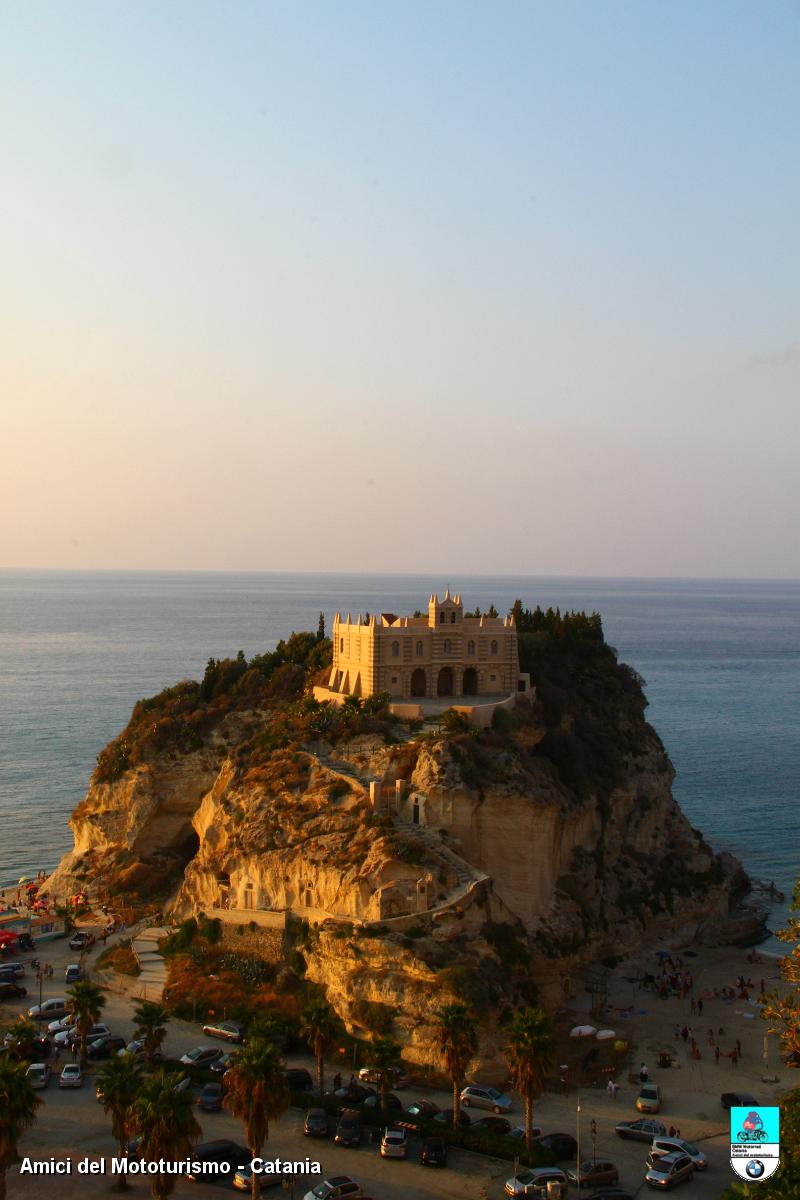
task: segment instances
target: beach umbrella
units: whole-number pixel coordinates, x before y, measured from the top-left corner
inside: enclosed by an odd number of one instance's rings
[[[19,885],[21,885],[27,882],[29,878],[25,875],[23,875],[19,880]]]
[[[570,1032],[569,1036],[572,1038],[592,1037],[596,1032],[595,1026],[587,1025],[580,1025],[573,1028]]]
[[[615,1031],[608,1029],[601,1029],[596,1034],[596,1040],[607,1040],[614,1039],[616,1035]]]

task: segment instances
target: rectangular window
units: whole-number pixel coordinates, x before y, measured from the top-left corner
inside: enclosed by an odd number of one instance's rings
[[[497,675],[494,674],[490,675],[490,680],[491,682],[495,682],[497,677],[495,676]]]
[[[391,681],[394,685],[395,684],[399,681],[397,676],[393,676],[392,678],[391,676]]]

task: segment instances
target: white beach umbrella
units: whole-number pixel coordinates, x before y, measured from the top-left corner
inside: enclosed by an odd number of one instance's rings
[[[608,1029],[601,1029],[596,1034],[596,1040],[607,1040],[614,1039],[616,1035],[615,1031]]]
[[[575,1038],[592,1037],[596,1032],[596,1028],[590,1025],[580,1025],[573,1028],[570,1032],[570,1037]]]

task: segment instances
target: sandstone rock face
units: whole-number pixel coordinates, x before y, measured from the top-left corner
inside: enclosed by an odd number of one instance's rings
[[[308,979],[321,985],[349,1028],[374,1034],[391,1027],[412,1062],[430,1062],[433,1012],[446,1000],[467,995],[487,1018],[481,1049],[483,1063],[497,1062],[501,1042],[495,1021],[500,1013],[539,994],[545,1002],[558,1000],[564,979],[581,964],[633,949],[646,932],[684,938],[705,927],[708,936],[749,937],[753,925],[730,924],[731,899],[747,888],[738,862],[713,853],[671,798],[672,767],[655,733],[644,724],[614,788],[571,790],[549,758],[529,753],[545,732],[530,721],[519,744],[495,746],[476,760],[471,739],[409,735],[388,746],[364,737],[332,747],[320,740],[253,755],[246,740],[261,719],[253,714],[189,754],[157,755],[108,784],[95,780],[70,821],[76,843],[49,883],[54,894],[70,894],[80,880],[107,879],[117,861],[179,861],[181,872],[171,911],[176,918],[225,908],[227,920],[260,910],[288,910],[292,915],[287,944],[301,947]],[[382,920],[388,892],[408,907],[404,915]]]

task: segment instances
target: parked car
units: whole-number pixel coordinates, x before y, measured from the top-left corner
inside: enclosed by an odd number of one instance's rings
[[[242,1191],[251,1192],[252,1186],[252,1172],[249,1158],[248,1161],[237,1168],[232,1176],[232,1185],[234,1189]],[[285,1180],[291,1177],[280,1174],[264,1172],[259,1175],[260,1188],[261,1192],[268,1189],[282,1186]]]
[[[241,1044],[244,1042],[245,1026],[236,1023],[223,1021],[203,1025],[202,1029],[203,1035]]]
[[[522,1126],[516,1126],[511,1129],[509,1137],[510,1136],[516,1139],[524,1139],[526,1135],[526,1131],[524,1125]],[[541,1127],[534,1125],[531,1129],[531,1135],[533,1139],[541,1138],[543,1131]]]
[[[303,1124],[303,1135],[310,1137],[327,1137],[328,1133],[328,1119],[327,1114],[323,1108],[311,1108],[306,1111]]]
[[[124,1038],[118,1035],[107,1035],[94,1040],[87,1046],[87,1058],[94,1061],[107,1059],[126,1049],[126,1043]]]
[[[68,1029],[74,1024],[75,1016],[73,1012],[69,1012],[53,1020],[48,1023],[48,1032],[51,1034],[56,1034]]]
[[[437,1167],[446,1167],[447,1157],[447,1144],[442,1138],[433,1136],[425,1138],[422,1145],[420,1156],[420,1161],[422,1165]]]
[[[65,970],[65,981],[67,984],[71,984],[84,978],[84,972],[80,965],[76,964],[69,964]]]
[[[9,976],[13,979],[19,979],[25,976],[25,967],[23,963],[19,961],[7,961],[0,964],[0,979]]]
[[[692,1179],[693,1173],[692,1159],[687,1155],[680,1153],[674,1153],[658,1157],[646,1171],[644,1179],[649,1186],[667,1189]]]
[[[647,1165],[652,1165],[650,1160],[671,1153],[683,1153],[691,1158],[695,1170],[702,1171],[707,1169],[708,1163],[706,1155],[695,1145],[683,1139],[675,1137],[656,1137],[653,1141]]]
[[[433,1118],[434,1123],[452,1128],[453,1116],[452,1111],[447,1110],[438,1113]],[[459,1124],[462,1129],[471,1127],[471,1117],[464,1111],[460,1109],[459,1116]]]
[[[334,1092],[334,1097],[349,1104],[361,1104],[367,1097],[376,1095],[375,1089],[354,1082],[337,1089]]]
[[[363,1103],[363,1109],[367,1111],[375,1111],[382,1110],[382,1096],[378,1093],[374,1093],[366,1097]],[[389,1093],[386,1097],[386,1112],[402,1112],[402,1103],[394,1093]]]
[[[76,1063],[71,1063],[65,1065],[59,1078],[59,1088],[77,1088],[82,1086],[83,1082],[83,1076],[80,1064]]]
[[[144,1041],[139,1039],[135,1039],[127,1043],[123,1050],[119,1050],[119,1055],[126,1053],[132,1054],[138,1059],[144,1058],[145,1052],[144,1045]],[[160,1060],[163,1056],[160,1048],[156,1048],[153,1053],[154,1060]],[[212,1064],[212,1071],[215,1066]]]
[[[76,930],[71,934],[68,944],[70,949],[79,951],[85,949],[90,939],[89,933],[83,930]]]
[[[222,1107],[223,1085],[218,1082],[209,1082],[204,1085],[197,1100],[198,1107],[204,1111],[212,1112],[221,1111]]]
[[[666,1135],[666,1128],[662,1122],[651,1119],[644,1118],[632,1121],[620,1121],[615,1127],[615,1131],[621,1138],[651,1142],[654,1137]]]
[[[440,1111],[439,1106],[432,1101],[422,1100],[414,1102],[406,1107],[403,1111],[404,1118],[417,1119],[433,1119]]]
[[[511,1125],[507,1118],[495,1116],[489,1116],[481,1118],[473,1123],[472,1128],[476,1131],[484,1131],[499,1135],[509,1135],[511,1130]]]
[[[389,1068],[390,1083],[392,1087],[401,1090],[409,1086],[411,1082],[410,1077],[400,1068],[396,1066]],[[380,1069],[373,1067],[364,1067],[359,1070],[358,1075],[359,1081],[369,1084],[379,1085],[381,1081],[381,1073]]]
[[[48,1037],[34,1037],[31,1042],[30,1049],[25,1055],[29,1062],[37,1062],[49,1060],[52,1052],[52,1043]],[[18,1056],[21,1049],[20,1037],[16,1036],[10,1030],[5,1033],[3,1041],[3,1047],[17,1052]]]
[[[48,1086],[51,1072],[47,1063],[33,1063],[27,1068],[26,1075],[33,1089],[43,1089]]]
[[[28,1017],[33,1020],[52,1020],[56,1018],[61,1017],[67,1012],[67,1002],[65,998],[61,997],[57,998],[53,998],[43,1001],[41,1005],[35,1005],[28,1009]]]
[[[206,1067],[219,1059],[222,1055],[222,1051],[216,1048],[199,1046],[193,1049],[181,1057],[179,1061],[183,1064],[198,1067]]]
[[[13,980],[9,979],[7,980],[0,980],[0,1001],[23,998],[27,995],[27,989]]]
[[[580,1164],[580,1173],[576,1170],[568,1170],[567,1175],[570,1183],[576,1185],[580,1188],[605,1184],[616,1185],[619,1181],[619,1171],[615,1164],[605,1159],[585,1160]]]
[[[662,1095],[660,1086],[652,1082],[647,1082],[641,1085],[640,1091],[635,1103],[637,1110],[643,1113],[653,1114],[660,1111],[662,1103]]]
[[[230,1163],[231,1170],[229,1178],[233,1179],[233,1176],[240,1164],[249,1164],[252,1156],[248,1149],[228,1139],[219,1139],[197,1144],[192,1148],[191,1159],[193,1163]],[[201,1182],[210,1179],[220,1183],[226,1178],[224,1174],[205,1175],[201,1172],[195,1173],[189,1171],[185,1177],[192,1182]]]
[[[489,1109],[497,1114],[508,1113],[513,1107],[513,1101],[511,1097],[500,1092],[495,1088],[473,1085],[469,1085],[462,1089],[461,1096],[461,1104],[465,1107],[473,1107]]]
[[[577,1154],[577,1142],[571,1135],[563,1133],[552,1133],[543,1135],[535,1139],[535,1144],[549,1151],[558,1161],[562,1161],[575,1158]]]
[[[174,1082],[173,1090],[177,1093],[180,1093],[188,1089],[191,1085],[191,1077],[185,1073],[172,1073],[170,1077]]]
[[[721,1095],[721,1104],[723,1109],[728,1110],[734,1107],[759,1107],[759,1101],[751,1094],[747,1092],[726,1092]]]
[[[568,1182],[565,1172],[557,1167],[539,1167],[520,1170],[505,1183],[504,1192],[511,1197],[532,1197],[541,1198],[546,1197],[550,1200],[553,1191],[558,1189],[562,1198],[568,1194]],[[554,1185],[551,1189],[550,1183]]]
[[[308,1092],[313,1092],[315,1088],[314,1081],[309,1071],[303,1068],[288,1068],[283,1071],[287,1084],[291,1091]]]
[[[406,1158],[408,1150],[408,1131],[403,1128],[387,1128],[384,1132],[380,1146],[380,1157]]]
[[[349,1176],[332,1176],[318,1184],[304,1195],[303,1200],[355,1200],[363,1195],[360,1185]]]
[[[344,1109],[340,1115],[334,1139],[335,1143],[342,1146],[349,1147],[360,1145],[362,1134],[362,1125],[360,1113],[352,1109]]]
[[[235,1063],[238,1053],[235,1049],[234,1051],[223,1052],[220,1058],[210,1064],[210,1070],[215,1073],[223,1073]]]
[[[80,1041],[80,1033],[74,1025],[54,1035],[54,1044],[64,1047]],[[87,1035],[87,1040],[94,1040],[101,1037],[106,1037],[111,1034],[111,1030],[106,1023],[95,1023],[91,1027]]]

